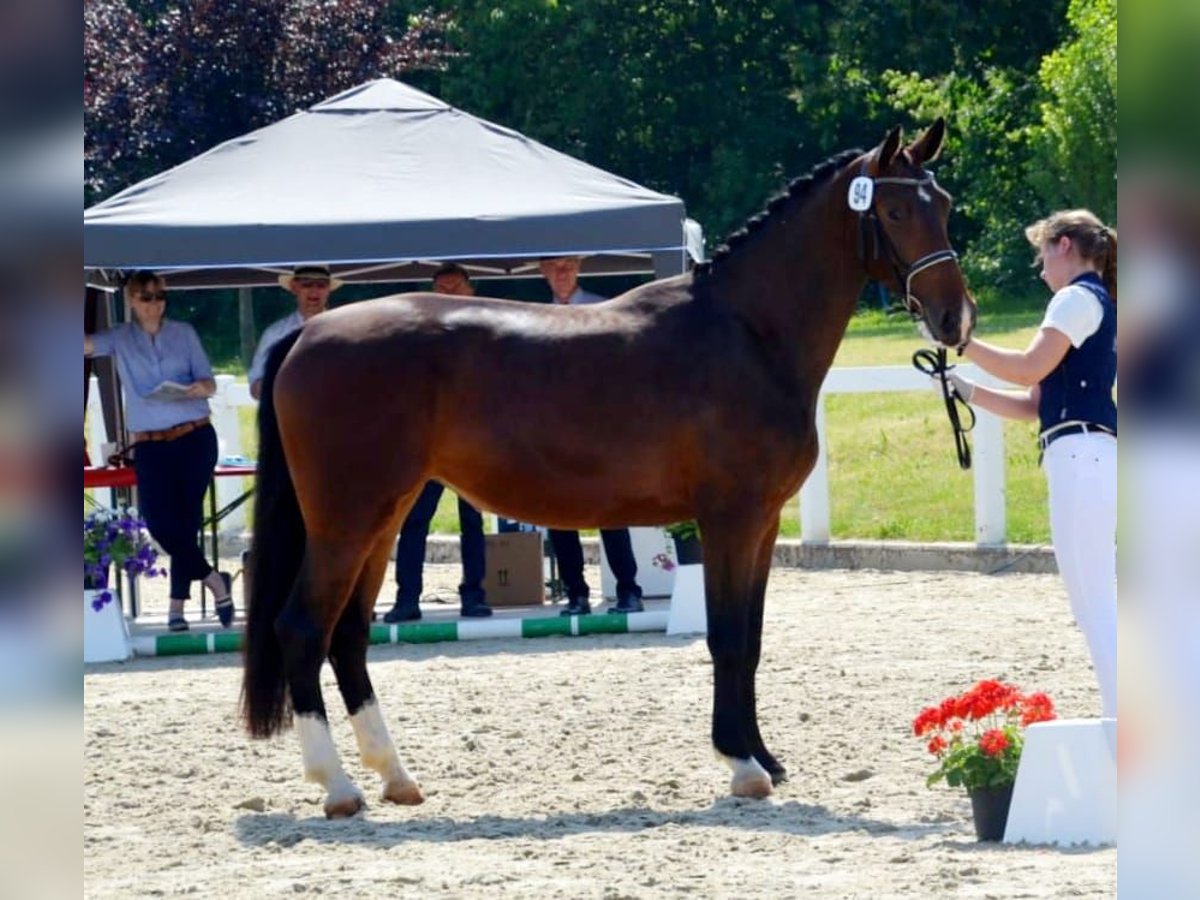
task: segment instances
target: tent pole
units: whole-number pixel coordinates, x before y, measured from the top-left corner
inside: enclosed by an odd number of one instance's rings
[[[238,288],[238,309],[239,323],[240,353],[243,365],[249,370],[256,344],[254,315],[252,298],[253,294],[251,288]]]

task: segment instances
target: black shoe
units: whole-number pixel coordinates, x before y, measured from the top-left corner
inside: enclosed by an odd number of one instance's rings
[[[483,602],[477,602],[470,605],[466,605],[461,608],[461,617],[468,618],[485,618],[493,615],[493,609]]]
[[[397,603],[383,617],[383,622],[391,624],[410,621],[419,621],[422,617],[422,613],[418,605],[409,605]]]
[[[608,613],[635,613],[644,611],[644,605],[640,597],[634,596],[629,596],[622,598],[618,598],[616,604],[608,609]]]
[[[220,577],[224,586],[225,595],[215,600],[215,611],[222,627],[227,629],[232,626],[235,613],[235,606],[231,595],[232,579],[230,574],[221,572]]]
[[[587,615],[591,613],[591,607],[589,601],[585,598],[576,598],[570,600],[565,608],[559,611],[560,616],[570,616]]]

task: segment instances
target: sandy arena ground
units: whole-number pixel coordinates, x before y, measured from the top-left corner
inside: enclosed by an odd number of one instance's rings
[[[324,681],[333,732],[347,770],[369,797],[367,813],[350,821],[325,821],[320,788],[302,780],[296,736],[252,743],[236,719],[241,660],[234,655],[148,659],[88,668],[85,675],[84,895],[121,898],[186,894],[235,898],[314,894],[354,897],[606,898],[647,897],[1109,897],[1115,894],[1116,850],[1011,847],[976,843],[965,793],[923,785],[931,760],[908,728],[919,709],[988,676],[1051,693],[1063,717],[1098,716],[1100,705],[1083,644],[1056,576],[776,570],[771,581],[758,686],[762,732],[792,776],[768,802],[729,799],[727,770],[710,748],[711,670],[703,639],[648,634],[372,647],[370,674],[402,758],[426,791],[424,806],[402,809],[380,803],[375,775],[362,767],[329,668]],[[427,566],[427,590],[452,603],[457,567]],[[144,586],[151,612],[166,602],[162,579]]]

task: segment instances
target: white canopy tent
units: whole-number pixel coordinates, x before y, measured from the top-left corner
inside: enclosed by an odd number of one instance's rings
[[[685,218],[683,201],[645,188],[549,148],[514,131],[469,115],[427,94],[390,79],[378,79],[349,90],[279,122],[224,143],[176,167],[123,190],[84,212],[84,263],[90,286],[112,289],[123,271],[145,268],[167,273],[172,289],[268,285],[298,262],[328,262],[341,279],[354,283],[423,280],[444,260],[457,260],[478,277],[518,277],[534,274],[539,256],[585,254],[584,274],[677,274],[703,255],[700,227]]]

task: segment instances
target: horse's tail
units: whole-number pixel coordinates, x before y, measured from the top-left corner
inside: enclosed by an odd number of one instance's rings
[[[274,380],[282,361],[300,336],[298,330],[277,343],[268,354],[258,412],[259,441],[251,559],[250,598],[244,644],[244,666],[241,705],[246,728],[252,737],[269,737],[291,725],[291,715],[282,649],[274,625],[289,597],[303,561],[306,531],[282,445],[273,399]]]

